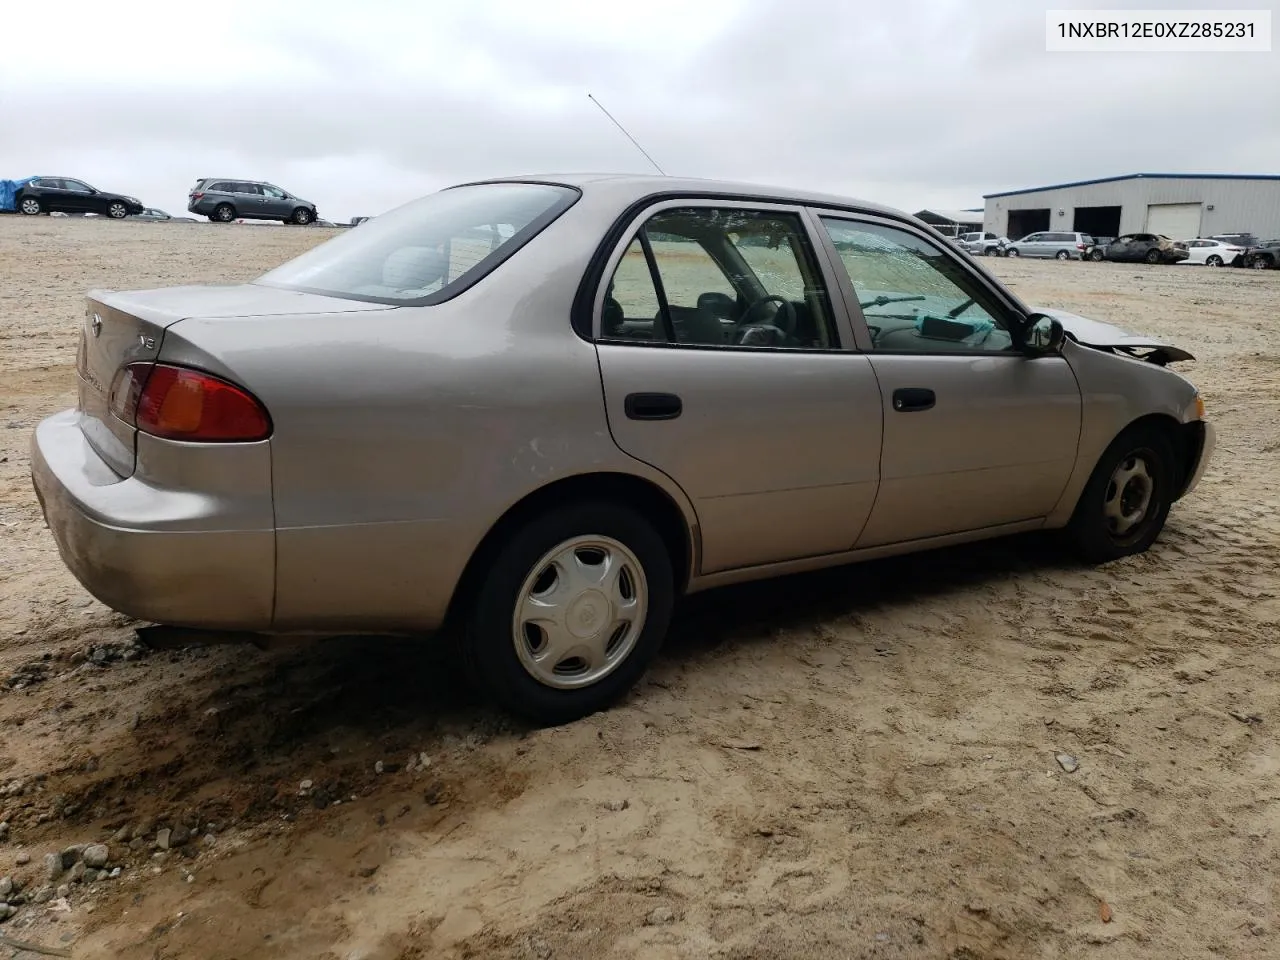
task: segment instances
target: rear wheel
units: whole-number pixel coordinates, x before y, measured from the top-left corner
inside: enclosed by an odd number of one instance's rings
[[[1151,249],[1145,256],[1145,262],[1152,265],[1160,263],[1161,259],[1161,255],[1159,249]]]
[[[19,208],[22,214],[32,216],[38,215],[44,211],[40,201],[36,197],[23,197],[19,205]]]
[[[1065,261],[1072,258],[1068,251],[1064,250],[1059,250],[1056,255],[1056,259]]]
[[[472,601],[463,636],[463,655],[474,682],[503,708],[540,724],[563,724],[607,707],[634,685],[659,649],[667,630],[674,598],[673,566],[663,539],[644,518],[627,507],[605,501],[576,504],[555,509],[523,524],[501,545]]]
[[[216,206],[210,217],[210,219],[216,222],[228,223],[235,219],[235,210],[230,203],[221,203]]]
[[[1210,255],[1206,260],[1206,265],[1212,267],[1223,267],[1223,259],[1216,255]]]
[[[1102,455],[1081,496],[1066,532],[1077,554],[1088,563],[1103,563],[1147,550],[1163,529],[1172,501],[1175,474],[1173,446],[1166,432],[1149,425],[1139,425],[1123,431]]]

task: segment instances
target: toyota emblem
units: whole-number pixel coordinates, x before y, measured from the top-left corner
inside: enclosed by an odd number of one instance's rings
[[[100,335],[103,323],[99,314],[95,312],[92,316],[91,323],[93,334],[95,338]]]

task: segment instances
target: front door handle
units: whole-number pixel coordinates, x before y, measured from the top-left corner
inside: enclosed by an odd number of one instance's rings
[[[632,393],[627,395],[624,401],[624,411],[627,417],[634,420],[668,420],[678,418],[682,412],[682,402],[679,396],[668,393]]]
[[[915,412],[927,410],[933,408],[936,402],[936,396],[933,390],[925,388],[898,388],[892,395],[893,409],[898,412]]]

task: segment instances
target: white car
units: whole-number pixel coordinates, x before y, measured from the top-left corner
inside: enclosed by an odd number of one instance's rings
[[[1219,267],[1231,264],[1245,252],[1245,248],[1214,239],[1194,239],[1184,241],[1189,257],[1181,263]]]

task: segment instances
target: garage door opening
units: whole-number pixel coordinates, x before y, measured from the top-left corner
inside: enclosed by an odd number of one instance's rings
[[[1011,240],[1017,240],[1035,232],[1047,230],[1050,224],[1050,209],[1011,210],[1008,213],[1008,229],[1005,235]]]
[[[1077,232],[1088,234],[1096,238],[1116,238],[1119,234],[1122,207],[1118,206],[1101,206],[1097,207],[1075,207],[1073,229]]]
[[[1150,233],[1165,236],[1174,240],[1194,239],[1199,236],[1201,221],[1201,203],[1180,203],[1178,204],[1153,204],[1148,206],[1146,230]]]

